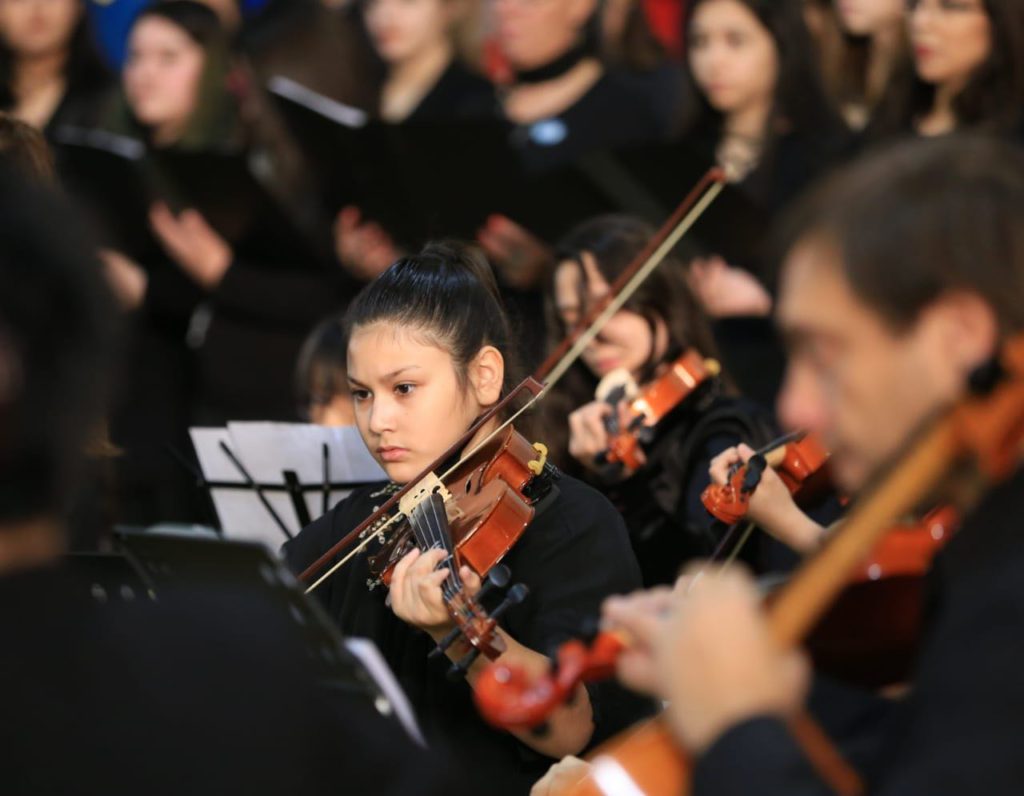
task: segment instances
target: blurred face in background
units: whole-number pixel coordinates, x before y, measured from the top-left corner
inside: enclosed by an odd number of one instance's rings
[[[666,324],[659,320],[653,325],[639,313],[624,309],[614,314],[595,338],[583,351],[581,360],[596,377],[601,378],[618,369],[626,369],[634,378],[639,379],[646,365],[663,357],[668,347],[668,332]],[[610,290],[610,285],[598,268],[597,261],[590,252],[582,252],[579,261],[569,260],[560,263],[555,272],[555,304],[560,319],[567,333],[576,327],[595,304],[605,298]]]
[[[390,64],[406,61],[448,40],[454,19],[457,0],[367,0],[364,6],[364,20],[375,49],[382,59]]]
[[[689,32],[689,64],[696,84],[715,110],[724,114],[740,112],[748,108],[761,105],[771,107],[779,69],[778,52],[773,38],[753,12],[739,0],[704,0],[695,9]]]
[[[855,36],[871,36],[902,23],[906,7],[905,0],[835,0],[835,7],[844,30]]]
[[[204,50],[185,31],[168,20],[152,16],[144,18],[136,24],[131,33],[127,60],[123,74],[124,91],[131,109],[141,124],[170,134],[183,131],[196,107],[205,59]]]
[[[79,0],[0,0],[0,37],[18,57],[29,58],[52,55],[67,49],[83,10]]]
[[[992,46],[991,22],[982,0],[909,0],[909,31],[917,73],[924,82],[939,86],[962,87],[991,54]]]
[[[494,0],[494,11],[497,24],[497,34],[502,51],[512,66],[519,70],[528,70],[542,66],[554,60],[572,48],[579,40],[584,27],[596,10],[596,0]]]

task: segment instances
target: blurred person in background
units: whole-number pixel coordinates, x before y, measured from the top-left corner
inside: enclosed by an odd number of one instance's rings
[[[45,132],[48,138],[63,124],[87,125],[96,121],[113,79],[96,51],[91,35],[91,29],[82,0],[0,0],[0,109]]]

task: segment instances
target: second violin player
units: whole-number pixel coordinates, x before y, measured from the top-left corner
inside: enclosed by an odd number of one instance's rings
[[[706,360],[715,357],[715,347],[706,317],[685,283],[681,264],[669,257],[605,327],[547,401],[545,428],[555,461],[575,469],[604,490],[623,513],[647,584],[673,582],[681,564],[696,556],[709,554],[718,542],[711,520],[699,499],[708,482],[708,467],[715,454],[742,441],[761,446],[775,435],[769,415],[757,405],[734,394],[727,380]],[[578,226],[562,242],[550,303],[552,328],[560,335],[571,329],[600,298],[653,234],[646,224],[626,216],[603,216]],[[641,390],[665,375],[685,353],[681,366],[693,361],[685,376],[701,382],[656,423],[639,429],[638,467],[634,472],[607,454],[614,435],[636,428],[625,391],[612,386],[594,397],[600,381],[605,389],[618,372]]]

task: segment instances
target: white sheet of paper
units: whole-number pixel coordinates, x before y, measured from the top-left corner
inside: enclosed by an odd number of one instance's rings
[[[193,428],[191,435],[204,476],[208,481],[243,485],[246,481],[219,445],[224,442],[258,484],[285,485],[284,470],[293,471],[301,484],[317,486],[323,483],[323,445],[328,445],[329,481],[333,484],[353,484],[386,480],[386,475],[369,453],[355,427],[330,428],[307,424],[264,422],[232,422],[225,428]],[[275,549],[288,540],[255,492],[247,489],[212,489],[211,494],[225,536],[229,538],[260,541]],[[284,491],[264,490],[264,496],[293,535],[302,529],[290,495]],[[318,489],[306,492],[304,496],[310,518],[315,519],[322,514],[323,502],[322,492]],[[349,493],[351,489],[331,489],[328,508],[332,507]]]

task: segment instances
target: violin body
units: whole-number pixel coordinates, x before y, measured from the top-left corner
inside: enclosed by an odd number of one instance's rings
[[[607,451],[602,456],[602,465],[619,468],[625,474],[633,473],[643,465],[638,455],[643,442],[647,441],[657,424],[686,400],[706,382],[720,373],[720,365],[714,360],[706,359],[693,349],[689,349],[675,361],[659,376],[640,390],[632,389],[628,407],[629,422],[620,429],[617,415],[613,415]],[[616,411],[620,394],[599,384],[597,398],[615,403]]]
[[[533,518],[534,509],[525,491],[536,474],[529,466],[538,462],[538,449],[510,427],[455,469],[445,481],[445,486],[452,497],[447,511],[458,563],[468,565],[481,578],[504,557],[520,537]],[[371,574],[386,585],[390,585],[394,567],[416,545],[408,522],[402,522],[390,535],[379,552],[369,557]]]
[[[959,521],[956,510],[946,507],[930,512],[920,523],[895,526],[881,541],[870,556],[854,574],[848,585],[805,641],[816,669],[844,681],[870,688],[878,688],[906,682],[920,641],[924,597],[925,577],[935,555],[951,537]]]
[[[812,500],[831,482],[827,465],[830,454],[818,436],[806,433],[801,439],[790,442],[766,455],[767,463],[776,471],[791,494],[801,502]],[[747,484],[747,465],[736,467],[725,485],[711,484],[703,491],[701,498],[706,509],[717,519],[728,525],[733,525],[745,518],[749,509],[749,502],[757,483]]]

